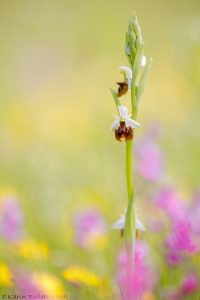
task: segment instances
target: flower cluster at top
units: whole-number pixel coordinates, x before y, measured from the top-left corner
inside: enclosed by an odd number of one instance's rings
[[[134,135],[134,129],[140,126],[135,120],[137,116],[138,109],[141,96],[143,92],[150,68],[151,67],[152,59],[147,62],[146,56],[144,54],[144,45],[139,24],[136,15],[133,15],[129,22],[128,31],[126,35],[125,52],[127,56],[130,67],[126,66],[120,66],[119,68],[123,76],[123,80],[117,82],[118,87],[117,91],[111,89],[112,94],[115,102],[118,113],[118,115],[111,128],[115,133],[116,140],[121,141],[123,140],[128,141],[132,140]],[[132,113],[128,115],[128,107],[121,104],[121,99],[122,101],[124,94],[125,96],[130,89],[131,109]]]

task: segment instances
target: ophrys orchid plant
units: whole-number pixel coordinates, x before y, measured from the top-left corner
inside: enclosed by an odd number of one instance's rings
[[[116,141],[124,141],[126,146],[126,174],[127,184],[128,204],[124,215],[112,226],[116,229],[119,229],[124,231],[125,242],[127,250],[133,252],[136,235],[136,230],[144,230],[144,227],[136,215],[134,207],[134,199],[135,199],[132,169],[134,131],[141,125],[136,121],[141,97],[144,90],[145,85],[152,63],[152,59],[146,59],[144,52],[144,43],[142,37],[141,30],[135,13],[130,19],[126,35],[125,48],[125,52],[128,58],[129,66],[120,66],[119,68],[123,76],[123,81],[117,82],[118,86],[117,91],[111,89],[112,94],[114,99],[118,115],[116,117],[111,127],[115,134]],[[122,104],[122,100],[130,89],[131,114],[128,113],[128,107]]]

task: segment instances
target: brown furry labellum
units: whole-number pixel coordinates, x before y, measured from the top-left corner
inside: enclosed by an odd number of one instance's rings
[[[122,139],[125,139],[125,141],[128,141],[133,139],[133,129],[130,127],[126,126],[126,125],[125,121],[120,121],[120,126],[116,129],[115,130],[115,136],[116,140],[120,141],[120,143]]]
[[[117,82],[118,86],[119,84],[118,93],[118,97],[120,97],[125,94],[127,93],[128,89],[128,84],[125,82]]]

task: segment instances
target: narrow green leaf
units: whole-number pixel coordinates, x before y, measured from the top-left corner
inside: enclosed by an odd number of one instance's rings
[[[114,99],[117,111],[119,112],[118,106],[122,105],[121,104],[117,94],[117,92],[110,88],[109,88],[112,94],[113,98]]]
[[[132,86],[135,86],[136,81],[139,69],[140,69],[141,65],[142,58],[143,54],[144,46],[142,43],[140,46],[139,44],[136,54],[135,59],[132,70],[133,74],[132,82]]]
[[[142,95],[148,78],[152,63],[152,59],[151,57],[148,63],[147,63],[145,67],[142,75],[140,79],[139,84],[137,88],[137,92],[136,96],[137,106],[139,103]]]

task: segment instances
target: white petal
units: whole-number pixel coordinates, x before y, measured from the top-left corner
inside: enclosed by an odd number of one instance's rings
[[[113,122],[111,126],[111,130],[113,130],[119,127],[120,123],[119,118],[116,118],[114,122]]]
[[[127,119],[128,115],[128,108],[125,106],[118,106],[120,117],[124,119]]]
[[[111,227],[114,229],[121,230],[123,230],[125,226],[125,215],[123,215],[119,218],[121,219],[118,219],[114,224],[113,223]]]
[[[130,118],[129,118],[127,119],[126,120],[126,125],[132,128],[137,128],[141,126],[139,123],[134,120]]]
[[[124,72],[128,80],[128,82],[132,80],[132,72],[131,68],[130,68],[126,66],[119,66],[119,69],[123,71],[123,74]]]
[[[143,231],[147,230],[146,229],[142,223],[139,219],[137,215],[136,216],[136,229]]]
[[[121,230],[123,230],[125,226],[125,219],[126,209],[125,211],[115,223],[111,225],[113,226],[110,226],[114,229]],[[138,217],[138,215],[136,215],[136,229],[139,230],[144,231],[146,230],[144,226],[141,222]]]
[[[144,56],[142,56],[141,67],[145,67],[146,63],[146,56],[142,55]]]

